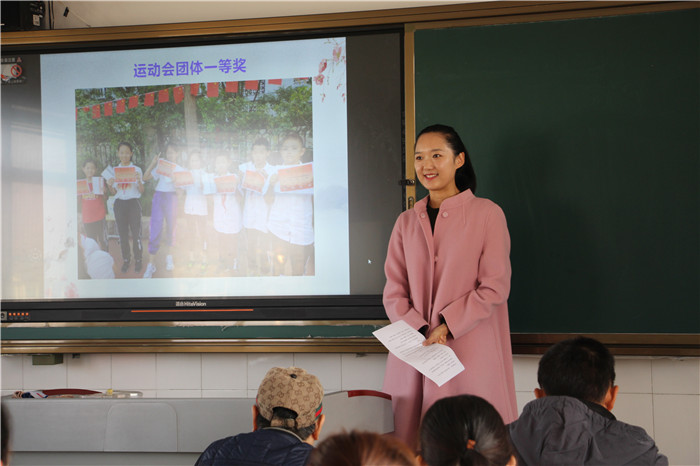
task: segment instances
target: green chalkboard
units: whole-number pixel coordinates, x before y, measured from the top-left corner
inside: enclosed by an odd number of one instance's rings
[[[510,300],[511,327],[514,332],[679,333],[700,333],[700,9],[682,11],[532,23],[419,30],[415,32],[416,130],[438,121],[455,127],[464,139],[477,173],[477,195],[492,199],[505,210],[511,235],[513,276]]]

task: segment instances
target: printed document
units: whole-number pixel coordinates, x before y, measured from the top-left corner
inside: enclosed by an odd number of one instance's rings
[[[438,385],[442,385],[464,370],[464,367],[457,357],[452,349],[445,345],[439,344],[434,344],[427,346],[421,345],[425,338],[422,334],[408,325],[405,321],[401,320],[377,330],[373,334],[389,351],[400,359],[413,367]]]

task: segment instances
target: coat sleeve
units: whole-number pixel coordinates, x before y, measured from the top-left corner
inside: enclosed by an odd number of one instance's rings
[[[386,282],[383,294],[383,302],[387,315],[392,323],[403,319],[413,328],[417,330],[429,325],[420,312],[414,308],[411,296],[403,239],[402,220],[400,216],[395,225],[389,243],[385,265]]]
[[[486,217],[484,239],[477,272],[477,287],[449,304],[439,312],[446,322],[450,332],[454,338],[458,338],[469,332],[483,320],[489,318],[495,310],[507,310],[506,304],[510,289],[511,268],[509,256],[510,252],[510,238],[504,213],[496,204]]]

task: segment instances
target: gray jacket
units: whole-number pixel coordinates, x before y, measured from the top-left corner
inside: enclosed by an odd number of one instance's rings
[[[668,459],[658,451],[654,441],[642,428],[619,421],[601,405],[581,401],[575,398],[563,396],[548,396],[530,402],[525,406],[519,419],[509,425],[509,432],[518,457],[518,466],[553,465],[668,465]]]

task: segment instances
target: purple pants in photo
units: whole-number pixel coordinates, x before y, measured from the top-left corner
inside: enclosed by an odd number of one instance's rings
[[[150,222],[150,233],[148,250],[151,255],[155,254],[159,250],[163,229],[163,222],[165,219],[165,243],[172,247],[175,242],[175,225],[177,213],[177,196],[175,192],[169,192],[155,191],[152,201],[152,206]]]

